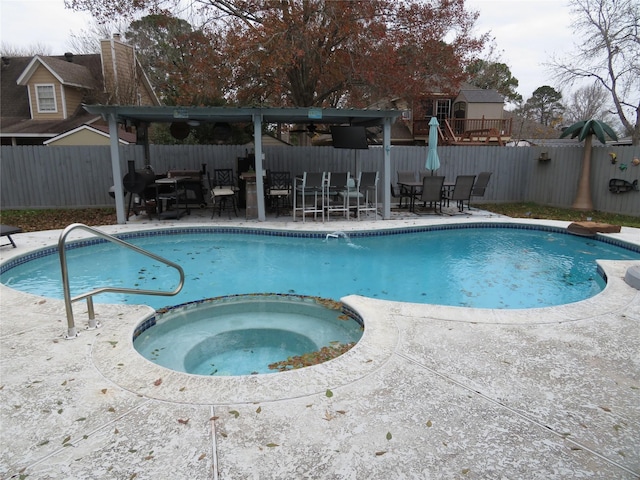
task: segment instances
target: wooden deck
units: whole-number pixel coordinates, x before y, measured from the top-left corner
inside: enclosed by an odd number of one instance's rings
[[[442,121],[439,127],[439,143],[443,145],[493,145],[504,146],[506,142],[511,140],[512,119],[449,119]],[[427,140],[429,131],[428,120],[422,119],[413,121],[413,132],[414,138]],[[455,130],[451,125],[455,122]]]

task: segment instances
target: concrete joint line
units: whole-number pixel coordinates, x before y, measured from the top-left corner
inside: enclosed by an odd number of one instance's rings
[[[640,473],[632,470],[627,467],[579,442],[570,438],[563,434],[556,431],[551,427],[522,412],[512,408],[489,396],[443,373],[437,371],[402,353],[397,353],[399,356],[439,377],[448,381],[470,392],[495,405],[505,409],[525,420],[551,433],[581,450],[591,453],[605,462],[623,470],[628,473],[636,476]]]
[[[80,438],[73,440],[71,440],[64,445],[70,445],[74,446],[98,432],[103,430],[108,427],[137,410],[153,401],[152,399],[149,399],[132,408],[108,422],[100,426],[85,434]],[[42,463],[67,448],[67,446],[63,446],[53,451],[39,460],[28,466],[25,470],[32,468]]]
[[[212,440],[211,446],[212,448],[212,458],[213,480],[218,480],[219,476],[218,467],[217,448],[216,431],[215,410],[215,406],[211,405],[210,410],[210,420]]]

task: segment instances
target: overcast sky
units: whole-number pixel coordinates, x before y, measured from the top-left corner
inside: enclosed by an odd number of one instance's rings
[[[495,39],[501,61],[509,66],[513,76],[520,82],[517,90],[525,99],[530,97],[534,90],[543,85],[549,85],[558,89],[547,69],[543,64],[549,62],[553,55],[564,59],[573,49],[574,39],[572,33],[570,11],[565,0],[466,0],[465,4],[471,9],[479,11],[480,15],[477,25],[478,32],[490,32]]]
[[[466,0],[467,7],[479,11],[478,32],[490,31],[496,39],[497,49],[501,54],[500,60],[508,65],[514,77],[519,80],[518,92],[525,98],[529,98],[535,89],[546,84],[557,88],[543,64],[554,54],[564,56],[572,50],[573,42],[570,27],[570,16],[565,0]],[[28,48],[40,44],[49,45],[51,55],[61,55],[70,50],[69,43],[72,34],[80,35],[92,21],[89,14],[72,12],[64,8],[64,0],[0,0],[0,42],[4,46]]]

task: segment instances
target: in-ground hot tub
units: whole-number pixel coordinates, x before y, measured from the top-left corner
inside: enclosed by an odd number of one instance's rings
[[[328,354],[333,357],[359,340],[363,332],[363,321],[340,302],[308,296],[268,294],[254,294],[219,297],[185,304],[163,310],[140,324],[134,332],[134,348],[147,359],[166,368],[196,375],[219,376],[247,375],[261,373],[274,373],[284,369],[295,368],[309,362],[317,363]]]

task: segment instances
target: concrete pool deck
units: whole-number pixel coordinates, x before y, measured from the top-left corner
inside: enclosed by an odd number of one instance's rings
[[[490,310],[390,302],[350,295],[342,300],[362,315],[366,330],[360,343],[345,355],[327,363],[292,372],[241,377],[211,378],[174,373],[143,360],[128,342],[134,327],[152,311],[149,307],[95,304],[102,329],[83,331],[77,339],[67,340],[64,302],[21,293],[0,284],[0,478],[69,479],[491,479],[640,478],[640,292],[624,282],[625,271],[636,262],[600,262],[609,280],[603,293],[582,302],[557,307],[523,310]],[[569,223],[513,220],[473,209],[470,213],[447,216],[398,214],[390,221],[291,222],[290,217],[270,218],[266,222],[210,217],[210,211],[196,212],[177,221],[156,221],[135,217],[129,224],[98,227],[108,233],[172,226],[214,224],[330,232],[414,226],[450,222],[529,222],[564,227]],[[1,247],[0,262],[39,248],[57,244],[60,231],[15,234],[17,248]],[[640,230],[625,228],[610,237],[640,244]],[[85,303],[75,303],[76,324],[83,328],[87,320]]]

